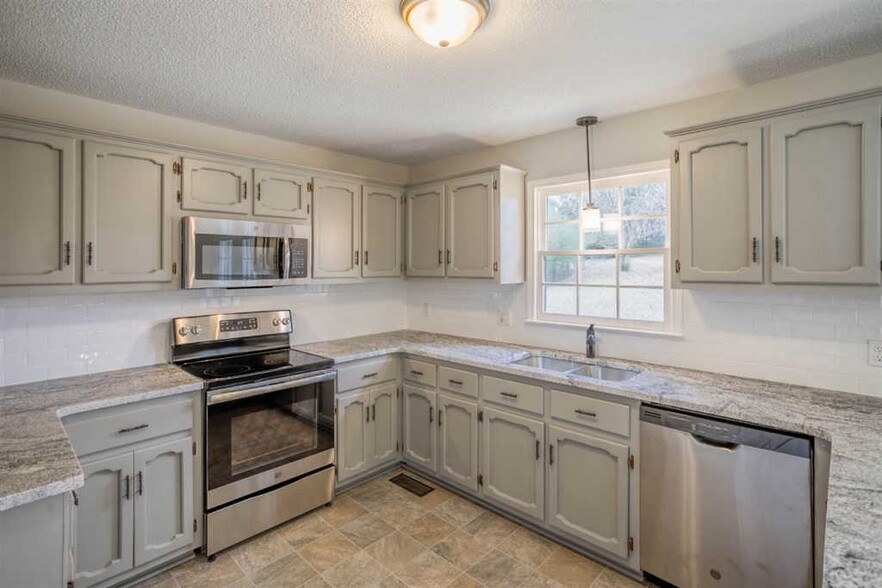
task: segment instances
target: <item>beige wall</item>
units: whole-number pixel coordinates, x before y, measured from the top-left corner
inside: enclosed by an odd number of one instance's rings
[[[0,79],[0,113],[130,136],[258,158],[262,158],[322,169],[360,175],[389,182],[402,183],[407,180],[408,170],[405,166],[378,161],[325,149],[238,131],[100,101],[57,91]]]

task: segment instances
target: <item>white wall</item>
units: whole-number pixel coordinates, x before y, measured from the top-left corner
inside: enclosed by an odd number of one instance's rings
[[[882,369],[867,365],[867,339],[882,339],[882,302],[878,295],[837,295],[820,293],[809,287],[798,293],[726,291],[683,293],[683,336],[674,338],[599,330],[600,354],[790,383],[882,396]],[[667,130],[882,86],[882,54],[872,56],[737,90],[602,121],[593,136],[592,158],[598,170],[623,167],[667,159],[670,147]],[[412,328],[537,345],[578,352],[584,352],[584,331],[577,328],[528,325],[526,287],[501,287],[424,280],[407,283],[408,326]],[[526,169],[530,181],[584,172],[585,158],[584,131],[574,126],[566,130],[411,167],[412,183],[465,170],[504,163]],[[512,327],[496,326],[499,310],[512,312]],[[590,101],[586,99],[586,114],[590,114]]]

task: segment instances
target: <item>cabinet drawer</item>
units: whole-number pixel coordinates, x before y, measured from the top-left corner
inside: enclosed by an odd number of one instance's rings
[[[443,366],[439,368],[439,387],[444,389],[461,393],[474,398],[478,397],[478,378],[477,374],[470,372]]]
[[[555,390],[551,390],[550,413],[553,418],[628,437],[630,433],[630,407],[617,403]]]
[[[482,395],[485,400],[540,415],[544,413],[543,398],[543,389],[537,386],[488,376],[484,376],[482,383]]]
[[[431,387],[436,387],[437,378],[437,366],[424,362],[411,359],[404,359],[403,364],[403,375],[404,379],[419,383]]]
[[[76,455],[82,456],[120,446],[127,445],[181,431],[189,431],[193,424],[193,405],[191,397],[163,404],[137,408],[122,412],[113,411],[112,415],[104,411],[98,412],[94,418],[87,418],[64,425]]]
[[[384,357],[383,358],[360,361],[344,365],[338,368],[338,393],[398,378],[397,357]]]

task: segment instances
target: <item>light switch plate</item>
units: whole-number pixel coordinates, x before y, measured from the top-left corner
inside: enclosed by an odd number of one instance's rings
[[[500,310],[498,313],[497,324],[500,326],[511,327],[511,310]]]
[[[868,362],[870,366],[882,367],[882,341],[869,340],[868,343]]]

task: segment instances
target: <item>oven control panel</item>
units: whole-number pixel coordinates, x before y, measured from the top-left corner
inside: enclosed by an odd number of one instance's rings
[[[174,319],[172,325],[175,346],[185,345],[193,343],[204,343],[264,335],[283,335],[293,333],[293,321],[289,310],[275,311],[244,313],[234,313],[188,317]]]

